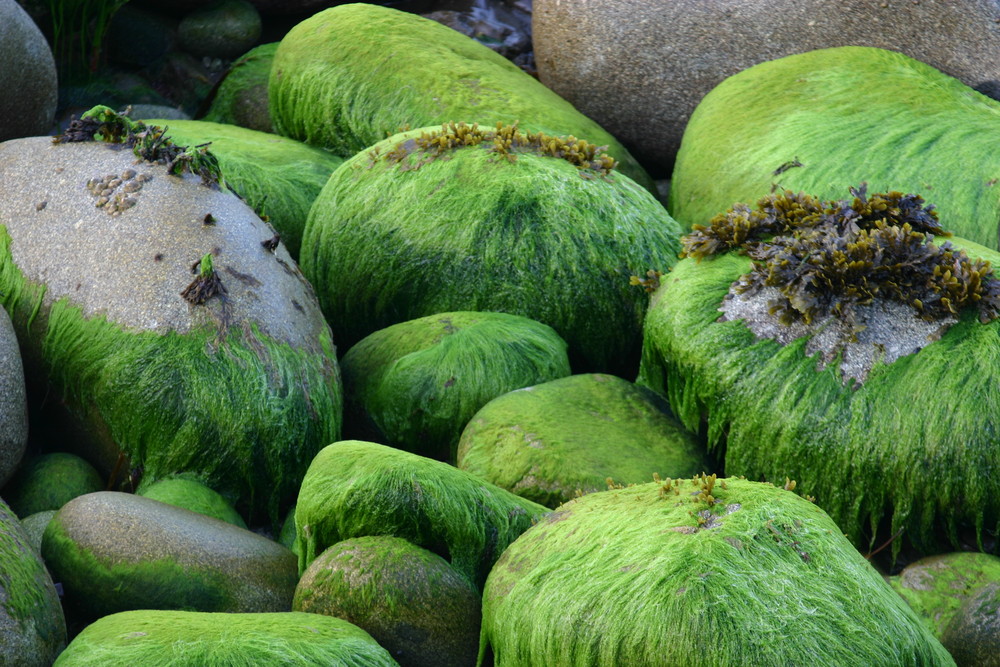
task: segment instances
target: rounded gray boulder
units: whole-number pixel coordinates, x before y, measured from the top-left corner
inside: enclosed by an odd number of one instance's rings
[[[54,59],[50,48],[44,36],[29,16],[15,0],[0,0],[0,142],[15,138],[45,134],[54,122],[57,99],[57,77]]]
[[[0,488],[4,485],[11,476],[23,457],[27,441],[28,425],[23,367],[16,337],[10,319],[5,310],[0,307]]]

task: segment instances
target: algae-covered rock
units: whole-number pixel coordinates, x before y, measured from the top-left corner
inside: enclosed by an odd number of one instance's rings
[[[447,464],[377,444],[359,441],[341,441],[328,446],[317,454],[302,483],[295,514],[300,573],[304,571],[325,549],[345,539],[375,535],[388,535],[402,538],[438,554],[477,586],[481,586],[492,565],[507,546],[547,510]]]
[[[344,619],[364,629],[404,667],[457,667],[475,664],[479,640],[481,605],[479,591],[441,557],[400,538],[388,536],[371,536],[344,540],[325,550],[304,572],[296,589],[293,605],[295,611],[319,613]]]
[[[0,498],[0,666],[48,667],[65,645],[67,637],[65,618],[55,587],[37,550],[33,548],[18,519]]]
[[[550,327],[520,316],[488,312],[455,312],[442,313],[397,324],[373,333],[351,348],[341,360],[346,399],[345,430],[353,427],[349,420],[354,417],[356,436],[433,458],[452,460],[462,429],[473,415],[490,400],[512,390],[569,375],[570,369],[565,343]]]
[[[255,47],[234,61],[216,89],[214,97],[208,110],[201,120],[211,122],[235,125],[263,132],[274,132],[268,108],[268,83],[272,62],[279,43],[274,42]]]
[[[810,346],[823,337],[815,330],[782,342],[754,332],[737,314],[723,319],[720,311],[735,282],[751,270],[752,260],[733,251],[701,260],[681,259],[654,295],[646,322],[644,350],[639,382],[665,395],[678,418],[691,430],[705,424],[710,450],[724,454],[726,473],[766,479],[792,478],[823,507],[859,548],[866,549],[905,528],[901,538],[893,542],[894,553],[908,541],[925,553],[939,552],[945,544],[958,544],[958,530],[963,524],[978,534],[996,531],[1000,515],[1000,461],[996,456],[995,416],[1000,413],[1000,395],[994,389],[1000,379],[1000,320],[982,324],[974,307],[959,310],[950,325],[939,323],[930,338],[919,334],[894,362],[884,363],[879,352],[862,383],[842,372],[844,352],[835,350],[828,356]],[[903,318],[878,316],[855,330],[858,337],[877,330],[895,339],[909,328]],[[947,240],[957,248],[1000,267],[1000,254],[954,236]],[[788,327],[773,317],[772,336]],[[972,289],[949,274],[958,290]],[[882,343],[866,343],[877,353]]]
[[[17,468],[22,459],[27,445],[28,435],[28,421],[23,366],[16,336],[9,317],[4,309],[0,308],[0,367],[0,490]]]
[[[288,511],[282,524],[277,539],[278,543],[289,549],[298,557],[298,544],[296,540],[295,515],[295,506],[293,505]]]
[[[930,66],[894,51],[860,47],[839,47],[795,55],[756,65],[723,81],[704,97],[687,125],[671,183],[669,211],[683,225],[706,224],[711,217],[738,201],[751,204],[774,190],[773,184],[823,198],[840,197],[848,188],[866,180],[872,191],[920,192],[949,215],[949,228],[958,235],[996,249],[1000,212],[1000,134],[995,130],[1000,104]]]
[[[664,400],[649,390],[608,374],[590,374],[572,376],[513,391],[490,401],[472,418],[460,437],[457,466],[526,499],[551,507],[573,499],[577,494],[607,489],[608,478],[619,484],[647,482],[656,474],[666,477],[687,477],[713,468],[698,440],[673,418]]]
[[[179,477],[159,479],[147,485],[143,485],[136,491],[138,495],[206,515],[242,528],[247,528],[243,519],[227,500],[211,488],[196,480]]]
[[[294,259],[298,257],[303,231],[310,208],[332,172],[344,161],[330,153],[278,135],[212,122],[201,121],[149,120],[150,124],[166,126],[172,139],[179,144],[191,146],[210,143],[209,149],[217,157],[227,187],[238,195],[260,215],[265,216],[280,235],[281,240]]]
[[[3,491],[12,510],[21,518],[46,510],[57,510],[75,497],[92,492],[104,490],[106,486],[97,470],[87,461],[79,456],[65,452],[53,452],[32,457],[28,459]]]
[[[942,644],[950,651],[952,656],[960,667],[995,667],[1000,664],[1000,581],[995,580],[969,597],[944,631],[941,637]]]
[[[653,193],[656,188],[644,170],[614,137],[513,63],[478,42],[432,20],[385,7],[359,3],[336,6],[314,15],[287,32],[274,56],[269,84],[270,114],[278,133],[329,149],[346,158],[407,127],[421,127],[453,121],[492,126],[498,122],[512,124],[519,121],[524,129],[560,135],[574,135],[597,145],[605,145],[611,155],[622,163],[621,170]]]
[[[954,665],[947,652],[819,507],[781,488],[731,477],[717,480],[714,475],[635,486],[591,494],[565,504],[515,540],[493,568],[484,590],[481,656],[491,649],[495,665],[675,665],[679,667],[731,665]]]
[[[316,614],[294,612],[237,614],[157,610],[138,610],[113,614],[97,620],[77,635],[55,663],[60,667],[129,667],[164,664],[210,667],[228,667],[236,665],[265,665],[277,667],[313,667],[317,665],[344,667],[394,667],[397,663],[367,633],[344,620]]]
[[[104,109],[88,113],[67,136],[85,138],[104,125],[108,136],[127,133],[145,159],[119,145],[102,142],[60,143],[41,137],[0,144],[0,179],[6,187],[0,206],[0,291],[29,361],[88,428],[93,445],[89,459],[109,473],[122,454],[149,479],[189,471],[216,490],[277,522],[280,503],[294,492],[315,450],[338,437],[341,415],[340,381],[332,338],[309,285],[282,244],[272,245],[274,231],[233,195],[212,187],[214,161],[202,149],[181,150],[150,128],[140,128]]]
[[[57,510],[44,510],[27,516],[21,519],[21,524],[30,546],[40,555],[41,553],[41,545],[44,532]]]
[[[63,506],[49,524],[43,536],[42,553],[55,579],[63,584],[66,602],[86,619],[134,609],[177,609],[242,613],[289,611],[297,580],[296,558],[288,549],[253,532],[192,511],[136,495],[114,492],[100,492],[78,497]]]
[[[524,316],[551,326],[567,342],[574,370],[634,374],[641,337],[641,323],[648,299],[644,291],[630,285],[630,277],[652,270],[666,271],[677,259],[679,228],[653,196],[612,167],[613,162],[595,146],[521,131],[515,128],[485,129],[457,124],[398,134],[349,159],[332,175],[310,211],[301,252],[301,266],[314,287],[339,344],[349,346],[374,331],[402,321],[448,311],[499,311]]]

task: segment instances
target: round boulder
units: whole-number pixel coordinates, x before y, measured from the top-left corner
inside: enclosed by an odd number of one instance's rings
[[[157,480],[150,484],[141,486],[135,493],[141,496],[186,509],[221,520],[241,528],[247,527],[243,519],[227,500],[214,490],[195,480],[179,477],[173,477]]]
[[[330,547],[312,562],[300,579],[293,602],[293,611],[311,612],[342,618],[366,630],[403,667],[463,667],[475,664],[479,645],[481,602],[478,590],[442,558],[403,539],[387,536],[372,536],[345,540]]]
[[[75,497],[89,493],[104,490],[106,486],[99,473],[89,462],[74,454],[63,452],[54,452],[29,458],[4,490],[4,494],[13,510],[22,518],[42,511],[57,510]]]
[[[178,27],[178,37],[180,45],[185,51],[199,57],[220,58],[234,58],[246,52],[257,43],[262,29],[261,18],[255,7],[245,0],[222,0],[194,11],[184,17]]]
[[[0,0],[0,119],[0,141],[17,138],[41,135],[49,131],[54,123],[57,99],[57,76],[54,58],[46,39],[30,17],[15,0]]]
[[[582,0],[535,0],[533,7],[533,41],[540,80],[620,139],[652,173],[669,174],[686,122],[703,96],[725,78],[761,62],[822,48],[855,45],[894,49],[938,68],[982,92],[1000,100],[1000,31],[996,0],[875,2],[864,0],[770,0],[763,2],[685,0],[666,3],[656,0],[627,0],[611,3]]]
[[[28,420],[24,373],[17,339],[9,317],[4,309],[0,308],[0,489],[8,481],[22,460],[27,445],[28,433]]]
[[[274,56],[279,44],[275,42],[255,47],[234,61],[217,87],[208,112],[200,120],[235,125],[263,132],[274,132],[268,107],[268,81]]]

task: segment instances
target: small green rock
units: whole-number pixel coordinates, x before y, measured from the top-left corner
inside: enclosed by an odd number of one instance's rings
[[[80,495],[103,490],[105,485],[96,469],[84,459],[74,454],[58,452],[31,457],[20,469],[4,490],[11,508],[22,518],[46,510],[58,510],[67,502]]]
[[[195,480],[181,477],[173,477],[159,480],[147,485],[143,485],[136,491],[138,495],[206,515],[245,529],[247,527],[242,517],[223,496],[204,484]]]
[[[263,132],[274,132],[268,108],[268,81],[274,56],[279,44],[275,42],[255,47],[234,61],[217,88],[209,110],[201,120],[210,122],[234,125]]]

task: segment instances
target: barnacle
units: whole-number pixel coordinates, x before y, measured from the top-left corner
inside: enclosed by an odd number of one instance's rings
[[[736,249],[753,259],[753,270],[733,284],[736,292],[756,293],[765,287],[777,287],[782,296],[769,304],[771,314],[786,325],[798,320],[810,324],[814,319],[831,314],[853,323],[852,306],[870,304],[876,297],[908,304],[928,322],[955,314],[968,305],[976,305],[983,323],[1000,316],[1000,282],[994,276],[989,262],[973,259],[947,242],[936,246],[933,237],[950,235],[939,224],[933,205],[926,205],[919,195],[895,192],[868,194],[865,184],[849,189],[853,199],[822,202],[806,194],[788,191],[760,199],[754,209],[738,203],[724,214],[714,217],[707,227],[695,225],[693,232],[682,239],[684,255],[699,258]]]

